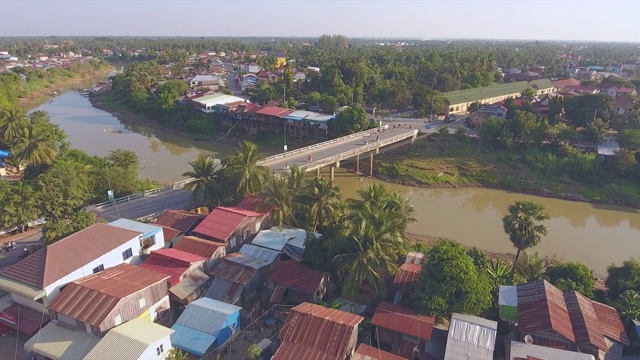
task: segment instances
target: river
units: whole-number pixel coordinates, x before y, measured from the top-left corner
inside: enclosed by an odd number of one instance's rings
[[[501,220],[510,204],[517,199],[529,198],[543,204],[552,218],[546,222],[550,232],[533,251],[538,251],[541,256],[554,256],[563,261],[579,261],[590,267],[599,276],[604,276],[608,265],[621,262],[640,253],[640,211],[630,208],[577,202],[539,197],[491,189],[423,189],[390,184],[392,190],[401,192],[409,198],[417,213],[418,222],[410,225],[409,231],[418,234],[452,238],[468,246],[476,246],[484,250],[495,252],[515,252],[502,227]],[[189,169],[188,163],[201,153],[222,157],[234,150],[231,146],[190,140],[175,134],[123,123],[109,113],[93,108],[88,100],[73,90],[56,97],[54,103],[41,105],[37,109],[49,112],[52,120],[65,131],[72,146],[94,155],[106,156],[109,151],[119,147],[135,151],[141,160],[140,175],[168,182],[181,179],[180,174]],[[335,184],[341,188],[345,197],[355,197],[357,191],[373,180],[356,176],[338,168]],[[112,133],[119,128],[123,133]]]

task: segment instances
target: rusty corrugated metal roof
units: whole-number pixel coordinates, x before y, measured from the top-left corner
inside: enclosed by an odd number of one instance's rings
[[[593,302],[593,307],[597,316],[601,328],[604,335],[621,343],[629,346],[629,341],[623,324],[617,312],[614,308],[598,302]]]
[[[325,275],[324,273],[307,267],[294,260],[289,260],[287,261],[283,261],[277,264],[274,270],[269,277],[268,280],[278,285],[280,285],[300,291],[308,293],[315,293],[322,281]]]
[[[337,356],[328,354],[317,349],[287,341],[283,341],[274,355],[273,360],[299,360],[303,359],[308,360],[344,360],[346,356]]]
[[[279,336],[283,342],[288,342],[308,348],[315,349],[314,353],[320,352],[330,355],[330,357],[310,357],[309,359],[344,359],[352,349],[348,349],[351,336],[364,317],[339,310],[327,308],[323,306],[307,303],[303,303],[291,309]],[[281,359],[308,359],[303,357],[277,357]]]
[[[355,353],[351,358],[351,360],[407,360],[407,358],[402,357],[379,349],[362,343],[358,347]]]
[[[218,207],[211,212],[192,232],[196,234],[226,242],[233,233],[244,221],[249,215],[231,210],[230,208]]]
[[[121,264],[116,266],[88,276],[68,284],[60,294],[49,306],[49,310],[59,313],[92,325],[98,327],[122,299],[161,282],[165,282],[168,276],[148,269],[127,264]]]
[[[202,215],[193,213],[181,210],[166,210],[155,222],[155,224],[169,227],[185,233],[190,231],[205,217]]]
[[[248,210],[257,212],[265,214],[269,212],[270,208],[265,208],[265,198],[259,196],[251,195],[246,197],[238,204],[237,204],[236,208]]]
[[[137,238],[141,233],[128,230],[106,224],[98,223],[77,232],[47,246],[15,264],[0,271],[0,275],[42,289],[60,279],[81,268],[85,265],[133,239]]]
[[[435,320],[433,316],[420,315],[408,308],[392,304],[388,302],[381,302],[378,306],[371,322],[373,325],[391,330],[400,333],[409,335],[413,337],[426,340],[430,340]]]
[[[223,258],[221,262],[211,271],[211,276],[217,277],[233,282],[245,285],[249,283],[252,278],[257,274],[257,270],[253,268],[237,263],[231,261]]]
[[[565,292],[565,300],[571,321],[575,339],[576,345],[592,345],[604,351],[608,350],[598,319],[591,300],[580,294],[574,291]]]
[[[162,227],[163,231],[163,235],[165,242],[169,242],[174,240],[180,233],[180,231],[176,229],[167,226],[161,225],[160,226]]]
[[[563,293],[545,280],[540,280],[517,286],[518,300],[519,329],[521,333],[545,331],[554,331],[569,340],[575,343],[575,338],[571,321],[566,305]]]
[[[211,258],[216,252],[220,247],[225,248],[226,244],[223,242],[218,242],[207,240],[194,236],[183,236],[174,247],[176,249],[202,256],[206,258]]]
[[[162,249],[154,251],[146,258],[140,266],[169,276],[169,283],[173,286],[179,283],[183,274],[190,268],[193,263],[202,262],[208,259],[203,257],[172,248],[173,249]]]
[[[411,263],[405,263],[400,266],[394,280],[393,287],[401,291],[408,293],[412,293],[416,288],[418,284],[418,280],[420,273],[422,269],[422,265],[418,265]]]

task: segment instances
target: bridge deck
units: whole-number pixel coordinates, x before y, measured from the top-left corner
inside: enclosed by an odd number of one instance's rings
[[[363,153],[374,150],[378,147],[392,144],[417,135],[417,129],[411,129],[407,127],[399,128],[390,128],[384,131],[371,131],[367,134],[360,134],[359,136],[300,152],[283,156],[273,157],[260,164],[269,168],[277,174],[285,172],[285,166],[298,165],[306,171],[311,171],[321,167],[335,163],[339,155],[344,155],[343,159],[354,157],[356,153]],[[311,161],[308,160],[311,155]]]

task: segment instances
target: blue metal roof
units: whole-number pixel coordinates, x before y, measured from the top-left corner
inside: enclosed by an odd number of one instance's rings
[[[0,157],[9,157],[9,151],[7,150],[0,150]]]
[[[199,356],[203,356],[206,352],[213,344],[216,341],[217,337],[213,335],[187,327],[183,326],[179,324],[175,324],[171,329],[175,331],[174,333],[170,335],[171,342],[173,346],[180,349]]]
[[[144,223],[123,218],[122,218],[112,222],[109,225],[132,231],[138,232],[143,234],[143,238],[149,237],[161,232],[162,231],[162,227]]]

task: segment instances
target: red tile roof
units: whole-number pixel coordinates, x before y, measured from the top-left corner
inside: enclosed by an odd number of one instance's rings
[[[545,280],[539,280],[530,283],[518,285],[517,288],[518,299],[519,329],[521,333],[545,331],[554,331],[569,340],[575,343],[575,338],[572,325],[566,305],[563,293]]]
[[[355,353],[351,358],[351,360],[407,360],[406,358],[384,351],[362,343],[358,347]]]
[[[568,85],[574,86],[578,86],[580,85],[580,81],[574,78],[568,78],[570,79],[559,80],[553,81],[553,84],[559,89],[564,89],[565,86],[570,86]]]
[[[294,260],[289,260],[278,263],[273,271],[267,279],[277,285],[281,285],[290,288],[307,293],[315,293],[325,276],[325,273],[309,268]]]
[[[210,238],[226,242],[233,233],[244,221],[248,216],[248,215],[236,212],[224,207],[218,207],[211,212],[193,231],[193,233]]]
[[[598,302],[593,301],[592,304],[598,319],[601,328],[604,335],[626,345],[629,345],[629,341],[622,322],[617,312],[614,308]]]
[[[408,293],[411,293],[417,288],[419,275],[422,269],[422,265],[418,265],[410,263],[405,263],[400,266],[394,280],[393,287],[400,291]]]
[[[252,278],[257,274],[257,270],[252,268],[223,258],[221,262],[211,271],[211,276],[217,277],[233,282],[245,285],[249,283]]]
[[[590,300],[584,296],[574,291],[564,293],[567,307],[571,321],[576,344],[580,346],[585,345],[592,345],[606,352],[608,348],[603,335],[597,316]]]
[[[183,236],[174,247],[175,249],[187,252],[192,254],[199,255],[206,258],[211,258],[216,252],[220,247],[225,248],[226,244],[223,242],[218,242],[207,240],[194,236]],[[224,252],[220,255],[224,256]]]
[[[283,108],[275,106],[266,106],[261,109],[255,112],[258,114],[268,116],[283,117],[293,112],[293,110],[285,108]]]
[[[193,213],[181,210],[166,210],[155,222],[155,224],[166,226],[173,228],[182,232],[187,232],[193,229],[204,217],[203,215]]]
[[[102,323],[116,307],[122,299],[141,291],[149,287],[162,282],[166,283],[167,275],[141,267],[125,264],[116,266],[88,276],[68,284],[60,294],[49,306],[49,310],[59,313],[100,328]]]
[[[149,269],[165,274],[170,276],[169,283],[173,286],[179,283],[183,274],[190,268],[193,263],[206,261],[207,258],[172,248],[173,249],[163,249],[152,251],[148,258],[144,260],[140,266]]]
[[[81,268],[87,264],[133,239],[137,238],[141,233],[120,228],[105,224],[99,223],[77,232],[47,246],[15,264],[0,271],[0,275],[43,290],[47,286]]]
[[[343,359],[353,350],[348,348],[351,338],[359,323],[364,319],[360,316],[339,310],[327,308],[323,306],[307,303],[303,303],[291,309],[279,336],[281,341],[303,346],[298,348],[298,352],[305,348],[314,350],[305,350],[306,354],[314,353],[317,357],[298,356],[294,357],[295,353],[290,354],[285,347],[282,351],[288,355],[278,355],[280,348],[276,354],[276,359]]]
[[[627,93],[631,93],[637,90],[633,88],[627,88],[623,86],[624,87],[618,88],[618,92]]]
[[[180,231],[170,227],[161,225],[161,226],[163,230],[163,236],[165,241],[173,241],[180,233]]]
[[[393,331],[429,341],[433,330],[435,319],[433,316],[419,315],[414,311],[408,308],[392,304],[388,302],[381,302],[376,310],[371,323],[376,326],[392,330]]]

